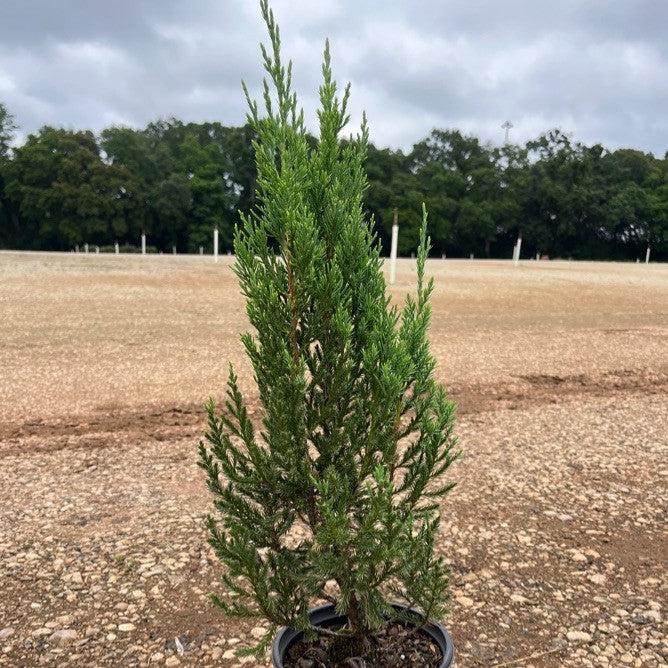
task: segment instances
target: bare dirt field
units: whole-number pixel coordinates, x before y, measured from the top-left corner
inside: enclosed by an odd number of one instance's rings
[[[221,397],[229,361],[233,361],[252,400],[253,388],[237,334],[247,326],[243,304],[229,260],[194,257],[0,253],[0,666],[265,665],[233,656],[236,645],[260,631],[252,625],[221,618],[207,597],[218,588],[219,566],[206,545],[202,519],[211,502],[195,462],[195,447],[203,426],[202,402],[209,396]],[[436,282],[432,336],[440,377],[459,404],[458,433],[466,455],[452,473],[460,484],[444,502],[441,549],[450,564],[453,596],[448,626],[456,643],[457,666],[668,666],[665,623],[667,547],[665,519],[668,475],[668,266],[608,263],[524,262],[433,260],[427,265]],[[398,300],[415,284],[415,263],[400,260],[394,295]]]

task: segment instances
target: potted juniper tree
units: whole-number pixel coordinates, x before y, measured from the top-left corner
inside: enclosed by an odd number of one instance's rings
[[[264,87],[264,114],[247,94],[257,168],[257,207],[243,219],[235,235],[236,270],[254,333],[241,335],[258,389],[261,422],[252,421],[232,368],[227,383],[227,399],[220,410],[209,400],[206,441],[199,444],[199,460],[215,499],[216,514],[208,519],[209,542],[224,565],[225,593],[212,598],[230,616],[266,619],[267,635],[244,652],[262,654],[272,641],[275,666],[450,666],[453,650],[448,634],[436,621],[444,615],[449,582],[442,558],[435,551],[440,502],[453,485],[444,474],[458,455],[453,431],[454,407],[434,377],[435,362],[428,341],[432,284],[424,275],[429,246],[425,210],[417,256],[417,290],[400,309],[389,304],[379,245],[363,212],[367,121],[357,136],[343,143],[338,137],[347,122],[348,86],[339,99],[326,44],[320,85],[319,138],[313,146],[291,85],[291,65],[281,61],[279,29],[265,0],[260,4],[270,37],[270,49],[261,48],[268,77]]]

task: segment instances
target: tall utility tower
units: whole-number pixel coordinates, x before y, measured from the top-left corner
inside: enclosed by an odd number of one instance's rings
[[[505,144],[509,144],[509,135],[510,129],[514,127],[513,126],[512,122],[508,120],[506,120],[502,125],[501,127],[505,130]]]

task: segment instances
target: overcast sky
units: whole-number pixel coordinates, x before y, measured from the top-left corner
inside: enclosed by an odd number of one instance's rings
[[[313,114],[323,40],[330,37],[336,78],[351,81],[353,120],[366,109],[374,143],[409,148],[434,127],[456,127],[498,144],[503,140],[502,122],[509,118],[514,125],[510,138],[521,142],[557,125],[585,143],[600,142],[609,147],[631,146],[662,155],[668,148],[668,0],[276,0],[272,3],[281,27],[285,55],[294,61],[296,85],[307,113]],[[261,80],[258,44],[265,36],[255,0],[0,0],[0,97],[26,133],[46,124],[98,130],[110,124],[141,126],[158,117],[174,116],[191,121],[218,120],[226,124],[242,124],[246,111],[239,85],[242,78],[255,90]]]

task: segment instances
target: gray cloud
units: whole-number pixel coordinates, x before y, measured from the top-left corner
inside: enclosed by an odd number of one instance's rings
[[[502,138],[501,124],[507,117],[514,122],[513,139],[524,140],[557,125],[585,142],[601,142],[610,147],[633,146],[662,155],[668,147],[668,39],[668,3],[663,0],[505,0],[423,0],[419,1],[276,0],[273,4],[282,29],[285,54],[294,60],[296,84],[307,112],[313,117],[323,41],[331,37],[336,77],[353,83],[352,111],[355,122],[366,108],[374,142],[407,148],[435,127],[459,127],[497,144]],[[230,125],[243,122],[245,110],[239,84],[242,77],[257,91],[261,78],[257,45],[264,35],[255,0],[114,0],[2,0],[0,4],[0,98],[14,113],[24,133],[46,124],[99,129],[113,123],[141,126],[158,117],[175,116],[189,120],[219,120]]]

